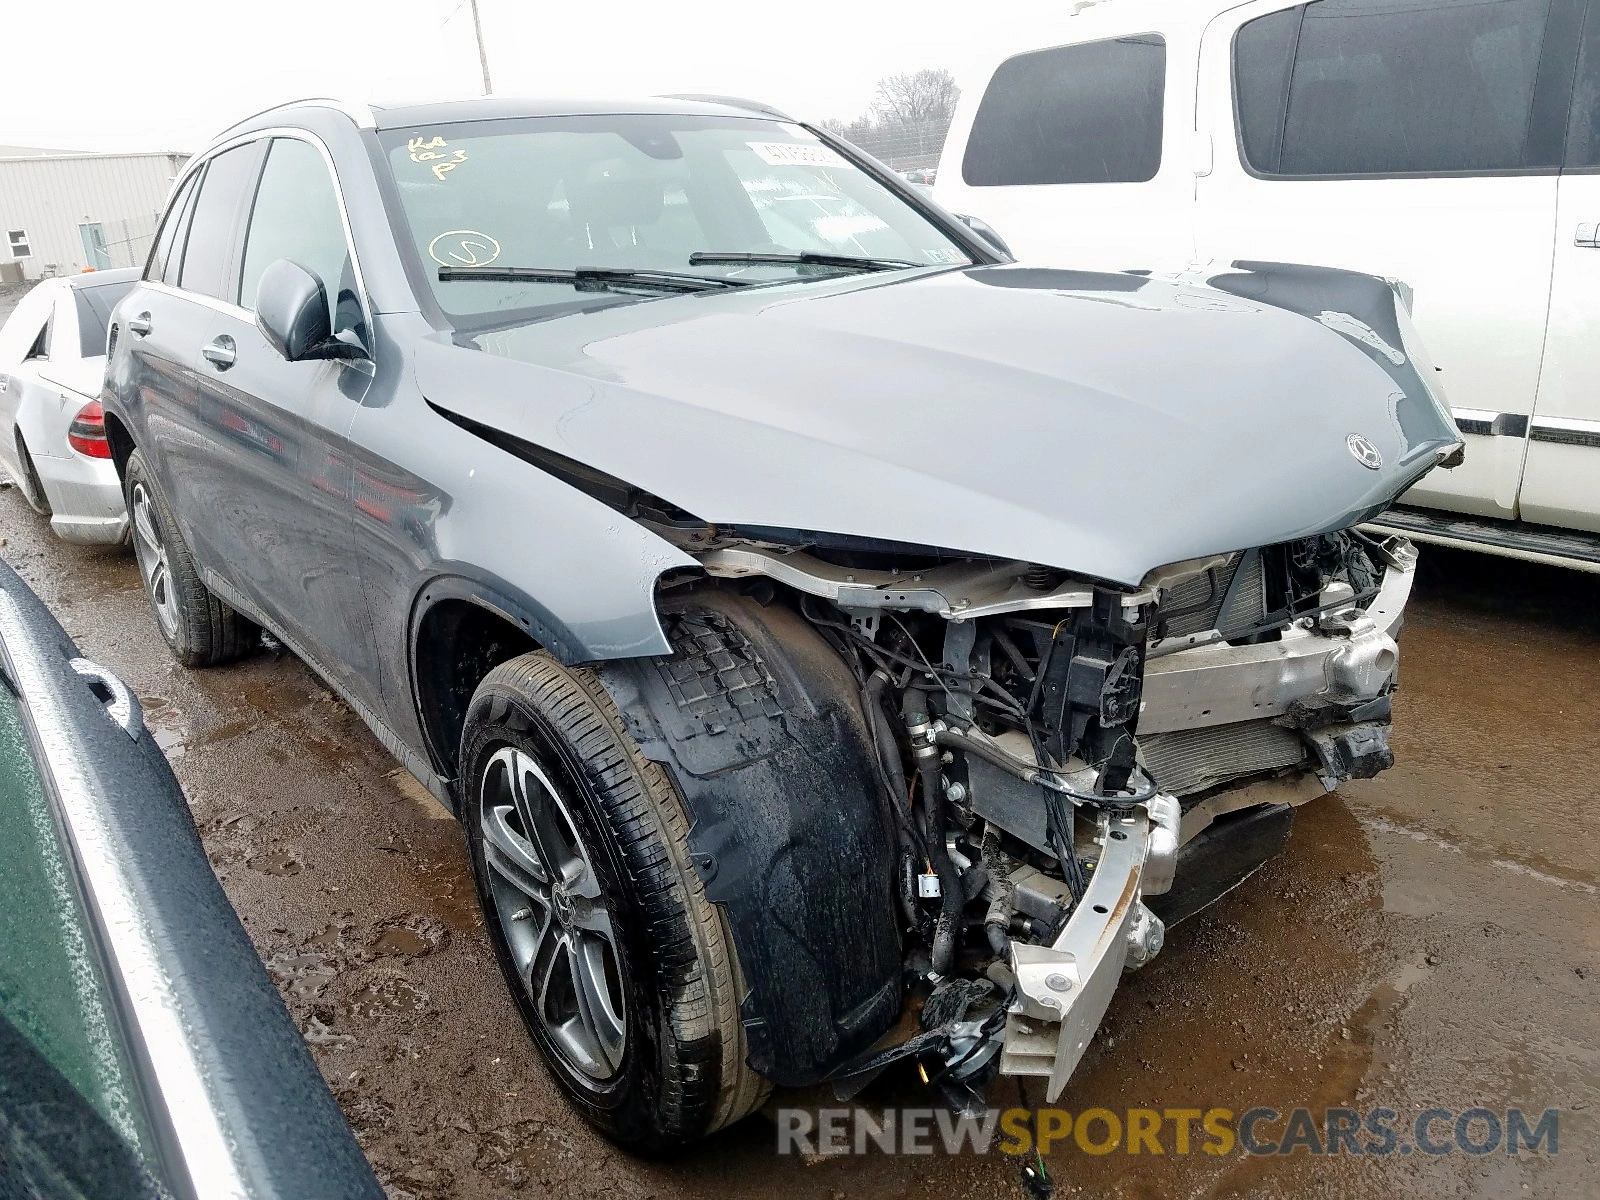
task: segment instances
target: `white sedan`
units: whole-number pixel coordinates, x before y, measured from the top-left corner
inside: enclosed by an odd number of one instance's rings
[[[0,330],[0,468],[9,473],[31,506],[50,519],[53,530],[67,542],[115,544],[127,537],[127,518],[119,481],[108,444],[99,399],[105,363],[107,329],[111,311],[141,273],[134,267],[41,281],[24,298]]]

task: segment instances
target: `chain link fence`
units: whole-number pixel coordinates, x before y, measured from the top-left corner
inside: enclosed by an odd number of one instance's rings
[[[104,240],[104,247],[112,267],[143,266],[153,242],[160,214],[151,214],[99,222]]]

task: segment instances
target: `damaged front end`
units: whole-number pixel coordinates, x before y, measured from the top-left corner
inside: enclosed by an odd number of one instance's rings
[[[1111,588],[1039,566],[824,538],[781,537],[770,531],[707,531],[688,538],[678,539],[714,579],[743,582],[765,602],[793,608],[851,668],[898,848],[895,898],[913,993],[923,1001],[915,1036],[883,1039],[827,1072],[847,1092],[895,1062],[910,1059],[958,1105],[971,1104],[995,1073],[1048,1078],[1047,1098],[1056,1099],[1083,1055],[1124,971],[1146,963],[1161,950],[1166,923],[1188,915],[1238,883],[1284,844],[1292,805],[1388,767],[1389,697],[1396,679],[1398,630],[1416,559],[1408,544],[1350,530],[1164,567],[1135,588]]]

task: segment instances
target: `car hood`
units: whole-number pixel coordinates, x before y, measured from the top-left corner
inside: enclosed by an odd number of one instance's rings
[[[1344,528],[1382,509],[1460,440],[1391,286],[1378,279],[1323,269],[1241,263],[1224,270],[1164,278],[999,266],[933,270],[665,298],[422,344],[415,359],[419,385],[430,403],[447,413],[543,447],[652,493],[711,523],[831,533],[1024,560],[1132,586],[1166,563]]]

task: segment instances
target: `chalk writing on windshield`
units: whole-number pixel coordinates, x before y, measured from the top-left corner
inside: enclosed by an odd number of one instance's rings
[[[430,140],[419,136],[410,138],[407,143],[407,150],[412,161],[429,166],[436,178],[442,183],[448,173],[467,160],[467,151],[463,148],[451,148],[443,137],[436,135]]]

